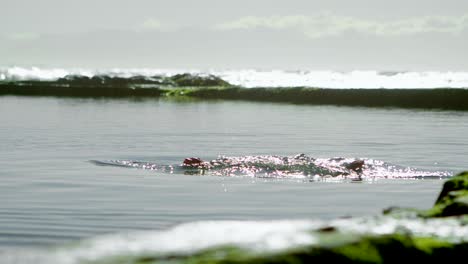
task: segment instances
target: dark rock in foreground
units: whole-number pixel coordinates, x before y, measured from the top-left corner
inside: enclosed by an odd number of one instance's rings
[[[442,190],[433,208],[428,211],[427,215],[429,217],[436,217],[457,216],[468,215],[468,171],[460,174],[445,182]]]
[[[422,218],[435,218],[459,216],[466,216],[468,219],[468,171],[459,174],[446,181],[433,207],[428,210],[419,210],[404,208],[395,207],[384,210],[384,214],[396,216],[415,215]]]

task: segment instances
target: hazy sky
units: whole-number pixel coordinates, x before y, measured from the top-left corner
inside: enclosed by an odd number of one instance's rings
[[[468,0],[296,0],[279,1],[271,0],[135,0],[131,1],[115,0],[0,0],[0,66],[20,65],[24,66],[73,67],[88,67],[223,68],[266,68],[336,70],[449,70],[468,71]]]

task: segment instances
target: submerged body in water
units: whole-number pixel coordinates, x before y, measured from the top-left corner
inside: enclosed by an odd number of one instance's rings
[[[309,157],[304,154],[299,154],[293,157],[283,156],[255,156],[233,157],[222,157],[209,161],[204,161],[197,157],[185,158],[181,166],[185,169],[194,169],[203,171],[207,170],[222,171],[226,171],[230,174],[248,174],[263,175],[267,177],[275,176],[296,175],[312,175],[317,174],[331,176],[335,177],[339,176],[354,175],[360,177],[364,163],[363,160],[356,159],[352,161],[347,161],[343,162],[345,158],[335,158],[330,160],[337,163],[336,166],[326,166],[323,164],[315,163],[316,159]]]
[[[262,178],[299,178],[322,179],[327,178],[361,180],[365,178],[430,178],[451,177],[451,173],[438,171],[434,172],[402,167],[371,159],[347,158],[314,158],[303,154],[299,154],[294,156],[285,156],[269,155],[249,156],[229,157],[221,156],[215,159],[208,161],[204,161],[197,157],[186,158],[181,164],[171,165],[161,165],[156,163],[124,160],[91,161],[98,165],[117,166],[144,169],[170,173],[183,173],[189,175],[206,175],[206,174],[218,176],[246,176]]]

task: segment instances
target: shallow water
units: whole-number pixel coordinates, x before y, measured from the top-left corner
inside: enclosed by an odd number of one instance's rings
[[[377,159],[395,164],[429,170],[458,172],[465,169],[468,143],[468,113],[462,112],[310,106],[279,104],[213,101],[209,102],[149,100],[136,101],[124,100],[95,100],[17,97],[0,97],[0,213],[0,247],[40,246],[60,243],[103,234],[132,230],[163,229],[179,223],[202,220],[233,220],[331,218],[379,213],[383,208],[393,205],[427,208],[432,205],[443,182],[439,180],[378,180],[361,183],[337,182],[310,182],[304,179],[259,179],[248,177],[223,177],[157,173],[145,170],[96,166],[88,161],[116,159],[149,161],[161,164],[178,164],[186,157],[194,156],[209,159],[222,155],[240,156],[247,155],[291,155],[302,153],[315,157],[352,157]]]

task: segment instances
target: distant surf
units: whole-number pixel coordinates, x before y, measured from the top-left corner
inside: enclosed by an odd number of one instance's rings
[[[155,76],[169,77],[178,74],[188,73],[194,75],[206,76],[211,75],[218,77],[233,85],[247,88],[258,87],[310,87],[347,89],[352,88],[373,89],[371,88],[416,89],[439,88],[468,88],[468,72],[448,72],[426,71],[421,72],[409,71],[351,71],[347,72],[329,71],[303,70],[290,71],[284,70],[257,70],[253,69],[235,70],[211,70],[169,69],[151,69],[147,68],[123,69],[116,68],[112,69],[87,69],[77,68],[73,69],[61,68],[15,67],[2,67],[0,71],[0,81],[54,81],[72,75],[89,77],[100,76],[130,78],[138,76],[150,79]]]
[[[25,68],[12,67],[0,69],[0,95],[72,97],[91,98],[137,98],[184,97],[196,99],[233,100],[319,105],[414,108],[419,109],[468,110],[468,72],[380,72],[372,71],[360,72],[356,71],[345,73],[325,71],[264,71],[250,70],[228,71],[189,71],[144,69],[80,70]]]

